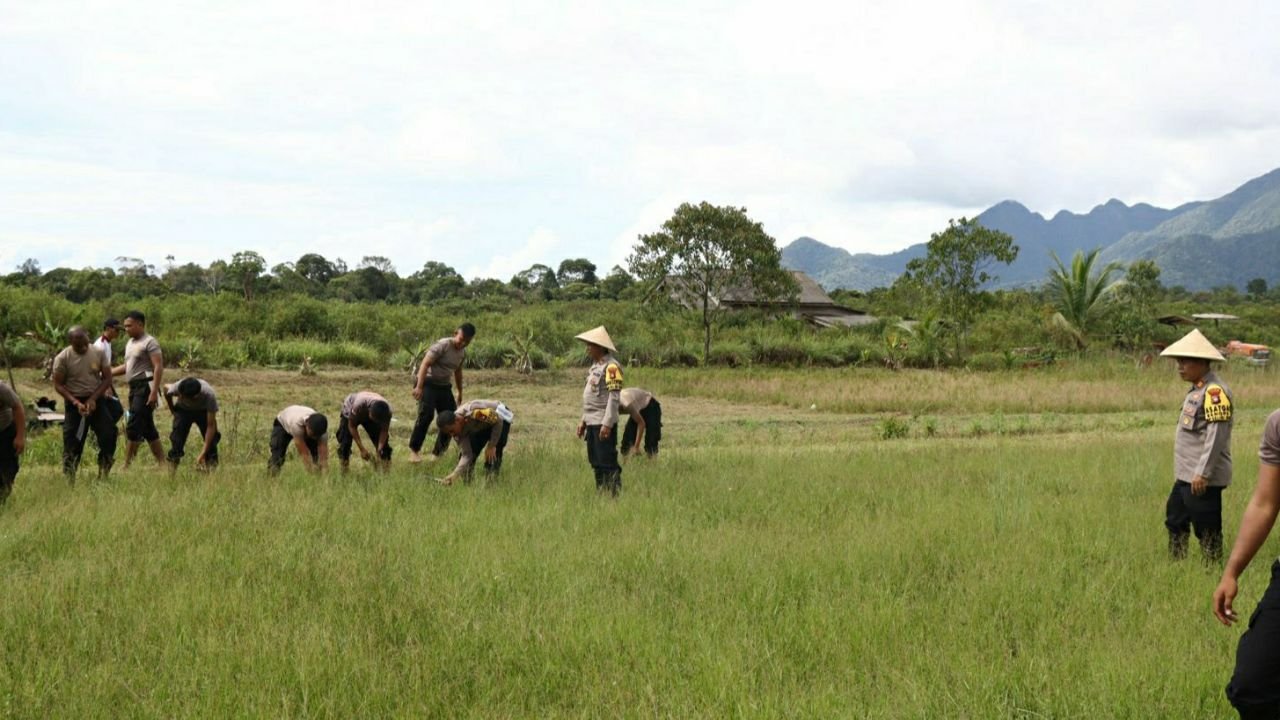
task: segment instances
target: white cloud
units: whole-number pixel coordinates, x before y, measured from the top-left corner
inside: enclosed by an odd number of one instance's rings
[[[462,274],[468,279],[483,278],[494,278],[506,281],[519,272],[539,263],[549,265],[554,269],[559,263],[552,259],[562,244],[554,232],[546,227],[539,227],[534,229],[522,245],[510,252],[500,252],[491,254],[483,264],[478,263],[468,266]]]

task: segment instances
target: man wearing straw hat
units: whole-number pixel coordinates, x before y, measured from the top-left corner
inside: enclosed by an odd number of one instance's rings
[[[1195,532],[1205,559],[1216,563],[1222,559],[1221,493],[1231,483],[1232,469],[1230,442],[1233,415],[1232,396],[1229,388],[1212,371],[1210,362],[1224,360],[1223,356],[1197,328],[1165,349],[1160,355],[1175,358],[1180,379],[1192,383],[1185,397],[1175,436],[1174,457],[1175,481],[1166,506],[1166,526],[1169,532],[1169,551],[1173,558],[1180,559],[1186,556],[1191,529]]]
[[[601,326],[575,337],[586,344],[586,351],[592,362],[588,373],[583,395],[583,415],[576,434],[587,442],[588,461],[594,471],[597,489],[617,497],[621,489],[621,467],[618,462],[617,431],[623,376],[621,365],[613,356],[617,351],[605,328]]]

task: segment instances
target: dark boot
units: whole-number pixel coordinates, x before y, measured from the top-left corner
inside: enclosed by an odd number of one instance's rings
[[[615,471],[606,474],[604,479],[605,487],[614,498],[619,496],[622,486],[621,476],[620,472]]]
[[[1185,559],[1187,553],[1189,541],[1189,533],[1185,532],[1174,533],[1170,531],[1169,538],[1169,552],[1172,559],[1177,560]]]
[[[1223,537],[1220,530],[1207,531],[1199,537],[1203,559],[1206,563],[1215,564],[1221,564],[1223,551]]]

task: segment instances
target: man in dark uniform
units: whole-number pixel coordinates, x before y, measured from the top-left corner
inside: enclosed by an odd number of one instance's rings
[[[418,368],[413,395],[418,402],[418,416],[411,434],[409,445],[411,463],[423,462],[420,453],[434,415],[442,410],[455,410],[463,400],[463,377],[462,366],[465,359],[465,350],[474,338],[477,329],[470,322],[461,324],[452,337],[441,338],[430,346]],[[438,432],[436,441],[430,457],[432,461],[437,460],[447,447],[450,439],[448,434]],[[450,381],[456,384],[456,397],[451,393]]]
[[[389,470],[392,451],[388,441],[393,410],[384,397],[372,391],[361,391],[348,395],[340,409],[340,424],[336,435],[338,443],[338,455],[342,472],[348,471],[353,441],[363,460],[371,460],[375,456],[365,447],[359,429],[364,428],[377,453],[379,470]]]
[[[1230,440],[1233,421],[1232,396],[1230,389],[1212,370],[1210,363],[1224,359],[1218,350],[1196,329],[1186,336],[1164,350],[1162,356],[1175,358],[1180,378],[1191,384],[1185,397],[1175,436],[1174,453],[1175,480],[1166,504],[1166,524],[1169,534],[1169,551],[1176,560],[1186,556],[1190,533],[1193,528],[1206,561],[1221,561],[1222,545],[1221,495],[1232,479]]]
[[[219,460],[218,447],[221,437],[218,427],[217,418],[219,408],[215,391],[206,381],[189,377],[166,387],[164,395],[165,402],[173,417],[173,425],[170,438],[171,444],[168,460],[172,471],[176,469],[185,453],[185,445],[193,425],[199,430],[203,442],[201,451],[196,460],[197,469],[204,470],[216,468]]]
[[[483,448],[484,454],[484,465],[487,475],[496,476],[500,471],[513,417],[512,413],[501,402],[490,400],[473,400],[459,407],[456,411],[442,411],[437,417],[437,430],[458,440],[460,459],[452,473],[439,481],[450,486],[458,476],[468,482]]]
[[[577,435],[586,441],[588,458],[594,473],[598,492],[609,492],[614,498],[619,495],[622,485],[617,449],[618,441],[617,432],[623,376],[621,365],[612,354],[618,352],[604,327],[600,326],[574,338],[585,343],[588,356],[592,359],[583,393],[583,411]]]
[[[1239,640],[1234,672],[1225,693],[1243,720],[1280,718],[1280,560],[1271,566],[1271,581],[1253,613],[1246,631]],[[1238,579],[1266,540],[1280,510],[1280,410],[1276,410],[1266,421],[1258,453],[1260,462],[1256,486],[1242,519],[1238,536],[1213,597],[1213,611],[1219,621],[1229,626],[1239,618],[1232,606],[1238,592]]]
[[[105,477],[112,467],[118,436],[115,420],[109,411],[103,396],[111,388],[112,370],[99,348],[91,345],[88,334],[83,327],[72,327],[68,334],[69,344],[54,359],[52,377],[55,390],[64,398],[66,411],[63,423],[63,469],[68,481],[74,482],[80,463],[88,432],[91,428],[97,440],[99,477]]]
[[[300,460],[308,472],[322,472],[328,469],[328,422],[324,415],[307,406],[292,405],[283,409],[275,418],[269,442],[270,454],[268,469],[272,476],[278,475],[285,461],[288,448],[291,443],[297,448]]]
[[[158,430],[154,421],[154,411],[160,399],[164,366],[161,349],[157,341],[147,333],[145,314],[135,310],[127,314],[124,323],[125,332],[129,337],[125,351],[125,364],[114,369],[114,374],[124,374],[129,387],[129,418],[126,424],[126,448],[124,468],[128,468],[142,442],[146,442],[158,464],[163,464],[165,460]]]

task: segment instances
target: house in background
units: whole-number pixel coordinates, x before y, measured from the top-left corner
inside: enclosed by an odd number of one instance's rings
[[[761,299],[748,287],[731,288],[720,297],[710,299],[715,308],[728,310],[757,309],[773,311],[804,319],[820,327],[851,327],[870,324],[878,321],[875,316],[836,304],[817,282],[803,272],[792,270],[792,275],[800,290],[794,301]],[[671,276],[663,281],[657,290],[668,294],[671,299],[689,309],[700,309],[700,295],[691,289],[687,289],[683,278]]]

